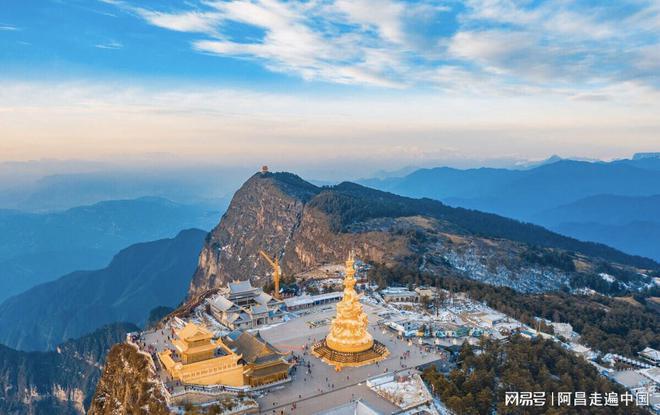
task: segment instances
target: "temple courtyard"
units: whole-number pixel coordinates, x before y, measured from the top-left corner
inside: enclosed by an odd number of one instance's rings
[[[351,408],[363,407],[368,413],[436,414],[432,396],[415,368],[446,358],[446,353],[437,351],[436,346],[404,339],[401,330],[391,328],[383,318],[397,312],[396,308],[370,297],[364,297],[355,292],[355,262],[352,252],[346,262],[343,295],[336,305],[323,304],[289,312],[280,307],[284,302],[278,302],[281,318],[261,322],[254,329],[229,331],[224,313],[208,313],[215,303],[224,311],[236,307],[218,296],[208,307],[197,307],[187,321],[175,317],[160,327],[137,335],[132,341],[151,355],[169,402],[206,404],[232,398],[226,393],[235,393],[236,403],[250,395],[238,412],[256,412],[276,414],[292,413],[332,415],[355,412]],[[235,287],[248,287],[249,283],[236,283]],[[228,412],[237,412],[228,405]],[[208,395],[207,402],[200,394]],[[253,290],[240,290],[251,294]]]
[[[387,311],[385,307],[378,305],[362,304],[369,320],[369,332],[389,349],[390,353],[386,360],[360,367],[347,367],[338,372],[334,368],[311,354],[310,349],[313,344],[327,335],[330,321],[336,314],[335,306],[328,306],[311,309],[305,315],[287,322],[271,326],[260,330],[261,336],[283,352],[291,351],[302,359],[303,363],[297,366],[290,382],[262,393],[257,399],[262,413],[285,414],[295,413],[312,414],[325,411],[359,399],[374,409],[382,413],[391,413],[399,409],[380,397],[365,385],[365,381],[369,378],[387,373],[405,372],[409,369],[441,359],[443,355],[426,346],[422,346],[397,338],[396,334],[378,324],[381,319],[378,314]]]

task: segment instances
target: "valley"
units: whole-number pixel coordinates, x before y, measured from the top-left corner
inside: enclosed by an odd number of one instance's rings
[[[172,202],[166,199],[151,197],[143,197],[137,199],[104,201],[93,205],[76,207],[67,210],[45,213],[35,213],[13,210],[0,210],[0,302],[39,284],[51,281],[74,271],[97,269],[106,266],[117,252],[135,243],[173,237],[181,230],[191,228],[211,229],[222,209],[204,204],[189,205]]]

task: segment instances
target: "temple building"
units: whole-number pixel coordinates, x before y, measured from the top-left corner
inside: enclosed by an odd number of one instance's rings
[[[286,361],[285,355],[261,338],[260,334],[254,335],[236,330],[224,338],[225,344],[236,353],[241,355],[246,368],[244,372],[245,383],[252,387],[257,387],[285,380],[287,379],[291,364]]]
[[[263,325],[282,321],[285,311],[285,303],[263,292],[261,288],[253,287],[248,279],[245,281],[235,281],[228,284],[228,288],[223,292],[209,299],[210,310],[212,315],[220,322],[224,325],[232,329],[247,329],[256,328]]]
[[[158,354],[164,367],[173,379],[186,383],[206,385],[221,384],[238,387],[244,385],[243,372],[243,366],[239,362],[241,356],[235,353],[220,340],[213,340],[213,334],[205,328],[192,323],[187,323],[183,328],[174,331],[176,337],[172,342],[174,349],[168,349]]]
[[[356,284],[353,253],[346,262],[343,299],[337,304],[337,315],[332,321],[330,331],[326,338],[312,347],[312,354],[334,367],[338,371],[345,367],[367,365],[385,359],[389,354],[387,348],[381,343],[373,339],[372,335],[368,331],[368,318],[359,300],[359,296],[354,288]]]
[[[176,337],[172,342],[173,349],[168,349],[158,354],[163,366],[172,378],[187,384],[208,385],[224,385],[234,387],[258,387],[288,379],[290,366],[283,354],[258,336],[237,330],[222,339],[214,339],[212,333],[204,327],[189,322],[183,328],[174,331]]]

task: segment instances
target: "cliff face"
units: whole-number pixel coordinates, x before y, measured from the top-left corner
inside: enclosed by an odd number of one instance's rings
[[[133,325],[121,323],[107,326],[81,338],[59,345],[56,352],[26,352],[14,350],[0,345],[0,413],[12,415],[52,414],[77,415],[85,413],[97,382],[101,374],[101,366],[111,345],[124,340],[126,333],[139,329]]]
[[[259,173],[251,177],[235,195],[220,223],[208,236],[199,258],[198,266],[190,285],[189,296],[193,297],[209,289],[220,287],[230,280],[250,278],[258,283],[270,277],[271,268],[258,254],[261,249],[279,257],[283,273],[291,275],[323,264],[341,262],[352,248],[362,260],[390,264],[403,264],[438,273],[460,275],[496,285],[505,285],[524,292],[535,292],[557,289],[569,283],[579,272],[582,279],[599,278],[595,270],[602,260],[576,254],[571,251],[599,249],[610,255],[609,248],[581,242],[555,234],[540,227],[481,212],[451,207],[429,199],[411,199],[349,183],[319,188],[290,173]]]
[[[170,413],[163,396],[156,384],[152,367],[149,358],[138,351],[136,347],[128,344],[121,344],[113,347],[108,355],[104,371],[95,392],[88,415],[110,415],[133,414],[169,415]]]
[[[248,276],[265,276],[271,271],[269,265],[259,257],[259,250],[263,250],[272,255],[280,255],[288,245],[301,221],[305,203],[311,199],[320,189],[294,175],[286,173],[258,173],[250,178],[235,194],[229,207],[218,226],[211,231],[200,254],[198,266],[191,283],[189,293],[192,297],[208,289],[220,286],[233,279],[244,279]]]
[[[259,249],[279,257],[282,270],[286,274],[299,272],[320,264],[344,260],[350,249],[355,249],[359,257],[392,264],[399,258],[410,254],[405,238],[377,230],[361,233],[342,233],[333,231],[330,216],[312,204],[323,190],[289,173],[258,173],[251,177],[236,193],[227,211],[216,228],[209,234],[200,255],[198,267],[191,282],[189,294],[195,296],[209,289],[216,288],[234,279],[245,279],[249,277],[258,281],[269,277],[272,269],[259,255]]]
[[[306,206],[303,213],[299,226],[285,252],[283,264],[284,270],[294,273],[306,270],[324,263],[336,263],[344,260],[351,249],[355,250],[357,256],[362,259],[387,264],[392,264],[403,261],[412,255],[410,248],[409,238],[405,235],[393,233],[388,228],[377,226],[366,228],[359,232],[335,232],[332,227],[332,222],[326,213],[313,206]]]

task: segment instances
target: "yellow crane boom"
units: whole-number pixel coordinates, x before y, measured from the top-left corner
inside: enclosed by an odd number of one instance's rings
[[[275,299],[280,299],[279,288],[281,269],[279,265],[279,260],[275,256],[272,260],[269,255],[262,250],[260,250],[259,253],[271,266],[273,269],[274,294]]]

